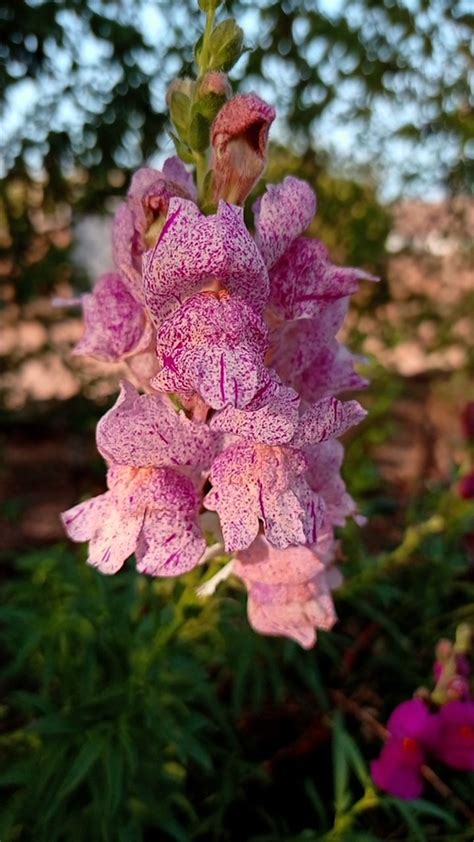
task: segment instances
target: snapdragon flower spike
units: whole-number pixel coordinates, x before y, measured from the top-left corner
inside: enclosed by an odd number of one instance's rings
[[[162,369],[151,382],[155,389],[181,393],[188,397],[196,393],[211,407],[218,410],[229,405],[239,408],[245,407],[260,389],[265,389],[270,379],[270,374],[264,363],[264,356],[268,345],[266,328],[262,319],[254,310],[242,301],[224,292],[218,293],[203,292],[191,297],[167,319],[161,324],[157,342],[157,356]]]
[[[221,201],[216,215],[204,216],[193,202],[180,199],[171,199],[165,224],[155,248],[144,254],[144,281],[146,302],[157,326],[192,294],[204,289],[215,290],[224,289],[260,313],[268,300],[269,288],[268,274],[261,255],[245,226],[241,209]]]
[[[277,379],[269,383],[268,388],[262,391],[248,403],[244,410],[228,406],[221,411],[215,414],[210,423],[212,429],[238,436],[242,440],[272,445],[287,444],[294,438],[299,421],[299,412],[300,400],[298,395],[293,389],[283,386]]]
[[[313,491],[324,500],[325,508],[325,522],[335,526],[344,526],[348,517],[354,517],[358,523],[364,523],[364,519],[357,513],[357,506],[346,490],[346,486],[340,474],[342,464],[344,456],[344,449],[341,443],[333,438],[317,444],[304,447],[303,451],[308,468],[306,476],[308,483]]]
[[[92,292],[84,295],[81,302],[83,310],[84,324],[84,335],[72,352],[77,355],[88,355],[100,360],[115,362],[145,351],[154,336],[152,326],[143,307],[132,295],[123,279],[118,273],[111,272],[101,275]]]
[[[227,552],[247,548],[256,539],[261,524],[270,543],[279,548],[300,544],[315,543],[319,530],[323,523],[324,507],[320,498],[312,492],[305,479],[306,461],[299,451],[290,448],[240,442],[229,447],[215,459],[210,472],[211,490],[204,499],[205,508],[218,512]]]
[[[104,574],[115,574],[130,556],[135,553],[138,571],[156,576],[176,576],[188,571],[198,564],[206,545],[198,524],[199,498],[194,483],[190,478],[168,468],[136,468],[120,465],[111,467],[108,472],[108,491],[63,513],[62,518],[67,533],[73,541],[89,542],[88,563],[96,567]]]

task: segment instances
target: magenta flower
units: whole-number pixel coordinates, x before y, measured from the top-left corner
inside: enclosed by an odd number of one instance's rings
[[[380,757],[371,763],[371,774],[376,785],[381,789],[403,799],[414,799],[420,796],[424,787],[424,780],[422,774],[422,767],[426,761],[427,746],[433,739],[437,724],[437,717],[430,713],[426,703],[417,697],[398,705],[390,717],[387,724],[389,738],[382,750]]]
[[[262,257],[245,226],[241,209],[221,201],[216,215],[204,216],[193,202],[180,199],[171,199],[168,216],[155,248],[147,252],[144,257],[144,280],[147,305],[157,325],[191,295],[203,289],[213,290],[226,289],[242,302],[260,312],[267,301],[269,289],[268,275]]]
[[[73,351],[76,355],[88,355],[101,360],[115,362],[144,351],[150,343],[153,335],[153,329],[142,306],[136,300],[129,291],[121,276],[116,273],[106,273],[99,278],[92,292],[82,296],[82,304],[84,319],[84,335]]]
[[[265,389],[270,379],[270,374],[264,363],[264,356],[268,345],[266,328],[260,316],[250,307],[240,300],[224,293],[220,295],[206,292],[194,295],[161,324],[157,345],[157,357],[163,368],[151,383],[155,389],[181,393],[189,397],[196,393],[214,409],[220,409],[229,405],[239,408],[245,407],[261,389]]]
[[[268,388],[259,392],[247,405],[244,410],[228,406],[214,416],[210,423],[211,427],[222,432],[234,434],[244,440],[272,445],[287,444],[292,440],[296,432],[300,419],[299,412],[300,400],[298,394],[292,389],[284,386],[278,381],[269,381]]]
[[[466,500],[470,500],[474,499],[474,471],[471,472],[463,476],[459,482],[459,493],[462,498]]]
[[[106,574],[115,574],[130,556],[135,552],[138,571],[156,576],[176,576],[188,571],[198,564],[206,545],[197,521],[199,500],[193,481],[188,477],[167,468],[133,468],[126,466],[115,466],[108,471],[108,492],[67,510],[62,516],[66,532],[73,541],[89,541],[88,563]]]
[[[461,424],[463,432],[465,437],[468,441],[473,442],[474,440],[474,401],[469,401],[464,407],[461,416]]]
[[[474,771],[474,700],[455,700],[442,706],[437,715],[438,727],[431,736],[430,747],[434,754],[447,765],[458,770]]]

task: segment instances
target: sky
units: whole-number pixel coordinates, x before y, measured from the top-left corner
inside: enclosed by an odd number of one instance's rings
[[[371,124],[373,136],[364,135],[363,124],[349,123],[344,118],[345,101],[358,94],[356,83],[348,83],[340,88],[338,99],[327,108],[316,130],[310,127],[309,132],[316,146],[321,143],[336,160],[349,163],[352,172],[363,172],[374,162],[376,134],[386,138],[382,155],[376,159],[380,197],[388,202],[401,194],[422,195],[429,200],[439,198],[443,192],[435,174],[441,159],[450,164],[459,151],[448,143],[440,144],[436,137],[427,137],[424,143],[415,148],[412,143],[394,136],[397,126],[411,117],[409,104],[405,102],[396,109],[380,100],[373,109]],[[7,149],[14,149],[14,138],[28,123],[28,113],[41,98],[55,102],[53,123],[56,128],[65,126],[80,139],[82,131],[80,112],[72,98],[62,93],[71,65],[70,54],[50,45],[50,58],[56,72],[36,82],[20,78],[8,93],[7,104],[1,125],[1,139]],[[155,110],[163,110],[166,86],[179,69],[175,58],[162,58],[169,34],[166,15],[171,11],[174,21],[186,28],[186,17],[176,3],[166,6],[167,14],[152,0],[144,0],[137,23],[147,43],[160,46],[156,56],[140,58],[142,62],[148,62],[147,70],[154,78],[152,87]],[[99,62],[109,58],[110,45],[91,36],[73,14],[64,10],[60,14],[71,41],[79,46],[83,79],[92,83]],[[294,80],[283,60],[276,57],[269,61],[266,70],[268,79],[259,81],[258,93],[273,102],[276,88],[290,96]],[[254,0],[248,0],[239,21],[244,30],[247,43],[251,45],[261,33],[261,24]],[[329,17],[337,17],[344,5],[344,0],[319,0],[318,8]],[[409,162],[424,176],[423,180],[408,187],[399,176]],[[283,101],[283,107],[272,131],[275,140],[292,141],[285,127]],[[164,158],[174,153],[170,140],[154,157],[151,163],[160,164]],[[318,62],[318,45],[316,41],[312,47],[311,62]],[[135,132],[130,132],[129,154],[133,155]],[[236,68],[237,76],[241,75],[246,63],[245,56]],[[32,152],[29,162],[33,168],[38,165],[38,155]],[[95,103],[86,97],[82,104],[93,111]],[[356,22],[358,11],[355,2],[349,11]],[[449,52],[450,31],[446,31],[443,36]],[[245,90],[250,85],[244,78],[240,89]],[[42,0],[28,0],[31,5],[40,4]],[[45,134],[52,124],[45,120]],[[329,63],[326,71],[330,80],[331,68]],[[408,5],[418,0],[404,0]],[[121,163],[125,165],[131,163],[124,159]],[[447,66],[443,72],[450,74]]]

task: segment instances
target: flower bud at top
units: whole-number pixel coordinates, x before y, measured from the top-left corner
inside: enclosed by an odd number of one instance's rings
[[[197,92],[197,99],[210,95],[222,97],[227,101],[232,95],[232,89],[230,83],[226,74],[218,71],[210,71],[205,74],[199,84]]]
[[[474,443],[474,401],[469,401],[465,406],[462,412],[461,417],[461,423],[464,435],[467,440]]]
[[[275,117],[275,111],[255,94],[251,93],[236,96],[227,102],[217,116],[211,130],[211,142],[213,151],[212,164],[214,183],[214,200],[224,199],[238,205],[243,203],[262,174],[266,164],[267,144],[269,128]]]
[[[176,93],[182,94],[191,99],[193,92],[195,83],[192,79],[187,77],[183,79],[173,79],[168,87],[166,94],[166,103],[170,108],[173,96]]]

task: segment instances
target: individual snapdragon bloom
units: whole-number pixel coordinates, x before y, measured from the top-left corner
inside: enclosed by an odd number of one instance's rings
[[[435,756],[447,765],[455,769],[474,772],[474,701],[467,699],[452,701],[442,706],[437,714],[438,726],[431,738],[430,747]]]
[[[108,474],[108,491],[74,507],[63,513],[62,518],[67,533],[73,541],[89,542],[88,563],[106,574],[115,574],[131,555],[135,553],[138,571],[156,576],[177,576],[197,566],[206,546],[197,518],[199,509],[199,497],[192,479],[168,468],[135,468],[121,465],[110,467]]]
[[[426,761],[428,747],[434,741],[438,722],[436,715],[431,714],[425,702],[419,698],[414,698],[397,706],[389,718],[387,725],[389,737],[378,759],[371,763],[371,773],[374,781],[379,788],[403,799],[415,799],[421,795],[424,787],[422,768]]]
[[[248,615],[250,624],[258,633],[287,637],[296,641],[304,648],[311,648],[316,640],[317,629],[328,630],[335,624],[336,616],[330,590],[339,585],[342,578],[335,568],[329,566],[333,556],[333,541],[331,533],[325,533],[314,546],[294,546],[283,549],[276,549],[262,535],[258,536],[248,549],[238,551],[232,572],[243,580],[248,590]]]
[[[107,477],[108,491],[65,512],[62,517],[68,535],[75,541],[89,541],[89,563],[106,573],[115,573],[134,552],[137,559],[137,570],[158,576],[179,575],[198,564],[206,546],[197,520],[201,503],[200,491],[202,472],[209,468],[216,449],[215,436],[206,425],[191,421],[182,413],[176,413],[165,396],[139,395],[131,384],[124,382],[116,405],[106,414],[98,425],[97,442],[99,450],[110,465]]]
[[[82,303],[84,323],[84,335],[72,352],[77,355],[88,355],[100,360],[116,362],[145,351],[149,346],[153,336],[152,326],[143,307],[132,295],[123,279],[118,273],[111,272],[101,275],[92,292],[82,296]]]
[[[305,479],[306,462],[300,452],[291,448],[241,442],[229,447],[215,459],[210,472],[211,490],[204,499],[205,508],[218,513],[227,551],[247,548],[256,539],[261,524],[267,538],[275,547],[283,548],[288,546],[315,542],[323,520],[323,502],[312,492]]]
[[[126,201],[121,204],[115,214],[112,233],[114,260],[117,269],[126,280],[130,291],[139,303],[144,303],[144,295],[142,271],[142,254],[155,243],[166,219],[170,202],[173,197],[179,197],[195,201],[196,195],[193,180],[180,160],[175,157],[165,161],[162,172],[148,167],[139,169],[132,178]]]
[[[156,351],[161,369],[151,383],[155,389],[178,393],[188,397],[196,393],[211,407],[218,410],[229,405],[240,408],[246,406],[260,390],[265,389],[270,379],[270,374],[263,359],[268,346],[267,330],[261,317],[253,309],[238,298],[233,297],[225,292],[219,293],[203,292],[189,298],[162,323],[159,330]]]
[[[236,95],[227,102],[219,112],[212,126],[211,132],[213,189],[215,202],[222,198],[236,205],[241,206],[261,176],[266,164],[268,135],[271,124],[275,118],[275,110],[253,93]]]
[[[216,215],[204,216],[193,202],[177,199],[171,199],[166,221],[156,246],[144,255],[144,280],[146,301],[156,325],[160,326],[164,319],[193,294],[204,289],[213,291],[226,290],[259,313],[267,302],[269,289],[268,274],[260,254],[245,225],[241,209],[220,201]]]

